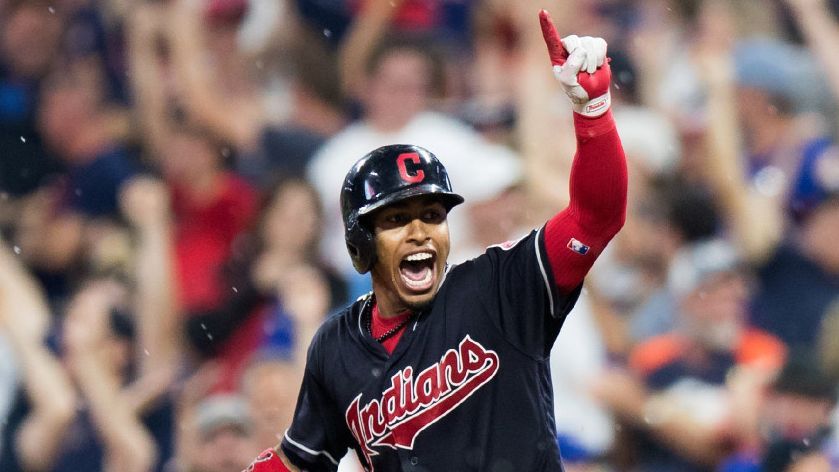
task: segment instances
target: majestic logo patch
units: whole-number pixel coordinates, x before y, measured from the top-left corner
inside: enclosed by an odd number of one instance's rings
[[[579,254],[584,255],[590,250],[589,246],[584,244],[575,238],[571,238],[567,244],[567,248]]]
[[[448,414],[496,375],[499,367],[499,358],[496,352],[485,348],[467,335],[459,344],[458,350],[449,349],[440,360],[415,376],[411,366],[407,366],[391,377],[391,385],[383,393],[380,399],[373,399],[362,407],[360,394],[352,401],[345,413],[348,427],[361,447],[368,463],[372,467],[372,457],[380,454],[372,448],[385,446],[394,449],[412,449],[416,438],[422,431]]]

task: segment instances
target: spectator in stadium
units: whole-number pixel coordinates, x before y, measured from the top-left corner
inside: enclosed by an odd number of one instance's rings
[[[710,240],[692,244],[682,249],[671,267],[668,284],[678,302],[677,325],[673,331],[650,339],[635,348],[630,357],[631,372],[616,371],[602,376],[594,391],[634,433],[638,469],[643,470],[665,470],[696,471],[711,470],[745,439],[741,436],[742,424],[751,420],[750,411],[740,407],[740,398],[753,398],[763,385],[758,381],[744,383],[742,388],[735,388],[728,376],[735,366],[755,373],[754,379],[768,379],[783,362],[785,348],[780,341],[768,334],[746,326],[747,279],[740,266],[738,255],[730,245],[720,240]]]
[[[835,406],[837,393],[836,384],[826,373],[817,358],[802,351],[791,356],[780,373],[754,407],[757,411],[755,417],[760,419],[753,434],[756,445],[726,461],[721,468],[721,472],[757,472],[761,471],[818,472],[833,470],[837,462],[836,448],[830,444],[832,431],[831,414]]]
[[[135,229],[134,273],[112,272],[119,266],[112,266],[106,276],[96,274],[76,292],[64,318],[61,362],[43,345],[42,339],[49,330],[50,316],[36,282],[27,275],[23,266],[11,254],[4,258],[4,287],[16,292],[14,311],[31,313],[31,323],[16,323],[10,331],[18,343],[28,328],[29,343],[16,349],[26,375],[23,386],[27,396],[19,401],[9,422],[12,426],[5,439],[3,470],[120,470],[159,470],[172,453],[173,422],[168,393],[178,367],[177,319],[174,298],[170,212],[165,185],[144,178],[128,182],[119,197],[123,214]],[[68,430],[73,430],[74,441],[62,441]],[[131,292],[122,279],[127,276],[133,281]],[[61,406],[66,404],[69,410],[62,413]],[[34,326],[43,324],[36,333]]]
[[[47,470],[56,457],[61,439],[76,413],[76,395],[70,378],[59,361],[46,345],[46,337],[50,328],[51,316],[41,290],[4,241],[0,241],[0,320],[5,342],[9,343],[21,373],[20,381],[26,392],[26,400],[29,404],[29,411],[24,419],[20,406],[21,399],[17,400],[10,415],[3,420],[9,426],[4,431],[0,468],[5,471],[32,470]],[[17,316],[21,313],[27,316]]]
[[[127,303],[125,287],[113,280],[92,280],[78,291],[69,305],[63,325],[61,341],[62,359],[58,359],[43,343],[50,316],[39,286],[5,247],[3,257],[3,291],[14,290],[15,297],[4,297],[6,326],[23,366],[25,398],[21,398],[10,420],[12,428],[5,439],[3,470],[126,470],[144,472],[153,469],[159,453],[165,458],[167,437],[173,424],[166,421],[166,405],[148,408],[148,401],[156,396],[141,388],[133,390],[126,388],[135,367],[135,325],[124,310]],[[23,312],[32,314],[28,322],[9,322],[11,314]],[[156,383],[165,385],[172,379],[168,378]],[[142,422],[148,421],[155,434]]]
[[[268,357],[255,359],[249,364],[242,377],[241,393],[247,401],[254,428],[254,441],[260,450],[269,447],[280,441],[285,430],[290,427],[300,383],[302,379],[301,363]]]
[[[193,120],[232,145],[237,151],[236,167],[253,182],[265,187],[278,175],[302,176],[307,162],[326,136],[338,131],[344,124],[334,53],[326,48],[321,34],[315,34],[297,21],[294,5],[290,2],[285,3],[284,45],[272,60],[284,71],[270,75],[262,58],[254,60],[237,47],[236,38],[241,15],[233,15],[231,10],[223,16],[220,8],[204,11],[201,2],[178,0],[169,7],[166,34],[172,53],[172,69],[180,85],[178,92],[187,115]],[[286,96],[279,103],[270,96],[279,94]],[[225,2],[247,8],[247,2]],[[236,113],[230,113],[231,105],[237,109]]]
[[[706,181],[719,197],[724,220],[747,259],[757,267],[758,289],[754,294],[752,320],[755,325],[772,333],[792,347],[812,345],[818,334],[825,312],[839,290],[837,248],[831,244],[829,235],[838,232],[836,196],[839,185],[836,169],[839,165],[839,150],[829,138],[817,137],[802,141],[795,125],[801,118],[793,108],[794,89],[798,84],[790,75],[789,67],[779,68],[771,82],[764,76],[778,57],[791,57],[790,49],[773,43],[753,43],[739,51],[744,56],[753,48],[755,55],[733,65],[727,48],[706,48],[701,58],[702,74],[709,91],[708,109],[709,115],[707,167]],[[765,157],[776,156],[784,162],[765,161],[750,180],[748,169],[740,163],[740,137],[738,133],[738,112],[746,131],[744,136],[754,149],[764,147]],[[738,98],[751,103],[737,108]],[[779,104],[767,113],[770,102]]]
[[[185,454],[180,457],[180,465],[185,472],[220,472],[243,470],[249,462],[249,456],[256,448],[253,440],[254,430],[254,423],[244,399],[237,395],[216,395],[206,396],[180,416],[182,450]]]
[[[267,196],[258,222],[251,232],[241,238],[232,257],[226,264],[229,283],[236,290],[227,296],[224,304],[216,309],[194,312],[186,324],[192,345],[205,355],[216,356],[222,370],[220,388],[227,390],[235,388],[252,355],[269,355],[293,361],[303,358],[309,341],[326,314],[346,297],[346,289],[343,281],[319,259],[316,251],[321,224],[321,211],[316,193],[304,180],[288,179],[277,182],[272,193]]]
[[[84,269],[87,255],[97,250],[90,243],[99,239],[93,234],[104,228],[102,222],[112,221],[119,216],[118,193],[125,183],[138,172],[137,162],[125,143],[123,112],[104,97],[101,65],[95,57],[81,60],[59,61],[48,76],[42,81],[38,111],[38,123],[44,144],[61,160],[65,171],[49,184],[42,187],[22,202],[22,210],[14,237],[14,242],[43,283],[51,302],[67,296],[72,280],[80,268]]]
[[[668,272],[678,260],[676,256],[681,249],[716,236],[720,228],[719,214],[716,203],[706,189],[677,180],[655,184],[649,194],[636,203],[636,221],[631,233],[623,238],[625,246],[621,247],[631,258],[629,262],[635,265],[636,277],[654,288],[646,292],[637,290],[644,285],[624,286],[625,293],[617,298],[631,302],[631,297],[644,297],[638,306],[629,311],[628,332],[630,343],[635,344],[674,329],[678,323],[678,301],[667,283]],[[606,267],[594,277],[598,290],[613,297],[619,289],[609,286],[609,281],[619,277],[614,268]],[[632,305],[622,305],[628,308]]]
[[[176,94],[164,85],[167,76],[155,49],[156,39],[162,30],[165,12],[162,5],[145,4],[137,7],[129,26],[129,49],[131,53],[132,87],[139,100],[137,110],[149,159],[159,169],[170,188],[175,229],[175,255],[177,266],[178,301],[184,316],[197,310],[213,309],[225,300],[231,288],[221,272],[231,254],[234,239],[251,225],[258,209],[257,194],[251,186],[228,168],[231,151],[212,131],[187,118],[178,119],[170,105]]]
[[[835,302],[839,293],[839,245],[835,244],[835,236],[839,232],[839,150],[835,146],[827,152],[808,156],[802,163],[793,188],[789,208],[798,222],[798,226],[757,271],[759,287],[753,301],[753,321],[755,325],[774,334],[793,347],[809,347],[815,344],[831,304]]]
[[[64,25],[60,18],[49,13],[48,7],[52,2],[46,1],[21,1],[7,2],[0,11],[0,147],[3,151],[3,157],[0,161],[0,192],[7,192],[14,196],[24,195],[36,189],[45,176],[57,170],[57,163],[46,154],[37,123],[37,105],[40,92],[39,83],[46,76],[57,53]],[[15,218],[9,214],[9,222]]]

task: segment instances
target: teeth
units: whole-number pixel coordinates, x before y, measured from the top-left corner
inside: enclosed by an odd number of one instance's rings
[[[420,261],[429,259],[433,258],[431,253],[423,252],[424,253],[419,253],[410,255],[405,259],[408,261]]]

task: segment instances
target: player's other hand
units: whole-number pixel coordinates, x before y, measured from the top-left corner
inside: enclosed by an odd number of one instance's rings
[[[575,112],[590,117],[600,116],[607,111],[610,105],[609,89],[611,77],[611,73],[607,57],[607,43],[603,38],[571,35],[561,39],[547,11],[542,9],[539,14],[542,32],[545,40],[555,76],[572,102]]]

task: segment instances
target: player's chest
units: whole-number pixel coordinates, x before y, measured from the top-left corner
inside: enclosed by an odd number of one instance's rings
[[[479,398],[494,389],[504,365],[504,347],[492,332],[481,328],[441,323],[434,325],[420,323],[416,326],[410,326],[391,356],[359,355],[364,364],[352,366],[344,372],[346,381],[333,392],[343,412],[347,427],[364,452],[368,454],[382,446],[412,450],[416,438],[431,424],[459,416],[481,405]]]

